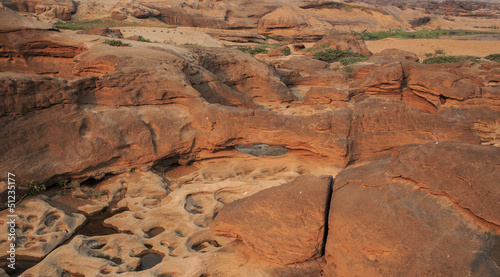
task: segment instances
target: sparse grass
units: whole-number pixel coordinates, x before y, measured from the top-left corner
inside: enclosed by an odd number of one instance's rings
[[[70,181],[66,179],[62,180],[60,180],[57,184],[58,187],[62,190],[62,194],[64,195],[68,194],[70,190],[75,189],[79,189],[79,184],[75,181]]]
[[[463,30],[421,30],[413,32],[404,31],[400,29],[395,30],[386,31],[370,32],[363,32],[365,33],[354,32],[365,40],[378,40],[391,37],[398,38],[412,39],[416,39],[435,38],[441,36],[461,36],[465,35],[488,34],[493,34],[490,32],[479,31]]]
[[[128,43],[124,43],[120,40],[105,40],[104,43],[109,45],[112,46],[120,47],[121,46],[132,46]]]
[[[184,45],[191,46],[203,46],[197,43],[184,43]]]
[[[445,55],[445,51],[442,49],[435,49],[435,54],[438,55]]]
[[[46,190],[46,186],[43,184],[39,184],[33,180],[32,180],[27,184],[26,185],[30,190],[28,194],[29,195],[34,195]]]
[[[355,69],[354,68],[350,66],[347,66],[343,68],[343,73],[349,74],[355,72]]]
[[[251,47],[237,47],[236,49],[240,50],[241,51],[246,52],[252,55],[258,54],[260,53],[267,54],[268,50],[264,47],[262,46],[258,46],[253,48]]]
[[[101,191],[94,188],[89,188],[86,192],[85,190],[85,194],[91,198],[98,198],[102,196],[103,194],[104,196],[104,191]]]
[[[146,42],[151,43],[152,41],[143,37],[144,36],[139,36],[138,39],[139,37],[139,41],[144,42]]]
[[[272,36],[266,35],[264,35],[267,41],[268,40],[270,39],[277,40],[277,38]]]
[[[320,60],[325,61],[330,63],[335,62],[340,62],[344,65],[347,65],[363,61],[368,59],[368,57],[360,53],[356,53],[351,50],[347,50],[331,49],[330,48],[314,53],[314,58]]]
[[[269,48],[273,49],[281,46],[287,45],[288,44],[284,42],[281,42],[272,44],[265,43],[261,43],[260,46],[264,48]]]
[[[478,63],[479,61],[477,58],[469,56],[446,56],[442,55],[444,56],[438,56],[429,58],[424,60],[423,63],[426,64],[435,64],[452,63],[467,60],[473,61],[474,63]]]
[[[321,49],[328,48],[329,46],[325,44],[321,44],[323,45],[320,45],[320,47],[314,47],[306,48],[305,51],[306,53],[312,51],[310,50]]]
[[[280,52],[285,56],[287,56],[291,54],[291,51],[289,47],[284,47],[286,48],[280,49]]]
[[[106,28],[127,27],[148,27],[171,28],[176,28],[176,26],[167,24],[159,20],[152,20],[152,22],[145,23],[131,22],[122,21],[109,18],[104,18],[106,19],[101,19],[85,21],[77,21],[57,22],[53,25],[61,29],[76,30],[84,30],[93,28],[98,27]]]
[[[500,54],[491,54],[485,57],[485,58],[492,61],[500,62]]]

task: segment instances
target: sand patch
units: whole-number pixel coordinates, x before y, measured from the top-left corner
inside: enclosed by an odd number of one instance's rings
[[[393,48],[413,52],[417,54],[422,59],[426,58],[425,54],[435,54],[437,50],[444,50],[446,55],[467,55],[480,57],[484,57],[490,54],[496,53],[500,53],[500,41],[461,40],[453,39],[408,39],[389,38],[375,41],[366,41],[367,46],[372,53],[377,53],[386,49]]]
[[[209,35],[194,28],[183,27],[171,28],[149,27],[121,27],[119,28],[125,37],[136,36],[141,36],[154,42],[178,45],[192,44],[210,47],[223,47],[220,43]]]

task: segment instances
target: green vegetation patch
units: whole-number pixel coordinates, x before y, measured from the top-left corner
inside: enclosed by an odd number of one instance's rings
[[[362,32],[364,33],[354,32],[354,33],[360,36],[365,40],[378,40],[391,37],[395,38],[416,39],[420,39],[435,38],[441,36],[462,36],[467,35],[488,34],[492,34],[491,32],[487,32],[464,30],[421,30],[413,32],[404,31],[400,29],[395,30],[386,31],[370,32]]]
[[[423,63],[426,64],[438,64],[449,63],[453,63],[465,60],[469,60],[474,62],[475,63],[479,63],[479,59],[476,58],[471,56],[435,56],[437,57],[432,57],[424,60]]]
[[[291,51],[289,47],[284,47],[286,48],[280,49],[280,52],[285,56],[287,56],[291,54]]]
[[[347,65],[367,60],[369,59],[366,55],[349,50],[331,49],[330,48],[315,53],[313,54],[314,58],[320,60],[325,61],[330,63],[335,62],[340,62],[344,65]]]
[[[149,22],[129,22],[108,18],[104,19],[100,19],[85,21],[65,21],[67,22],[60,21],[53,24],[60,29],[77,30],[84,30],[93,28],[98,27],[105,28],[128,27],[151,27],[170,28],[174,28],[177,26],[170,25],[156,19],[154,19]]]
[[[485,58],[492,61],[500,62],[500,54],[491,54],[485,57]]]
[[[263,54],[267,54],[268,51],[266,47],[262,46],[259,46],[255,47],[237,47],[238,50],[249,53],[249,54],[253,55],[261,53]]]
[[[32,180],[27,184],[26,185],[30,190],[28,194],[29,195],[34,195],[46,190],[46,186],[43,184],[39,184],[36,182]]]
[[[116,47],[123,46],[130,46],[130,44],[128,43],[124,43],[120,40],[105,40],[104,43],[109,45],[112,46],[118,46]]]
[[[139,37],[139,41],[144,42],[146,42],[151,43],[152,41],[143,37],[144,36],[139,36],[138,39]]]
[[[320,49],[324,49],[329,47],[329,46],[325,44],[321,44],[323,45],[320,45],[320,47],[313,47],[307,48],[305,49],[306,53],[307,53],[313,50]]]

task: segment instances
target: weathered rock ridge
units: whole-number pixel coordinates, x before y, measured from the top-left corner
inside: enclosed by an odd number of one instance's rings
[[[329,276],[448,275],[495,276],[499,273],[499,174],[500,65],[496,62],[464,62],[442,65],[423,65],[414,54],[392,49],[371,55],[368,60],[346,67],[317,60],[300,49],[288,56],[253,56],[235,49],[171,45],[127,40],[128,46],[115,47],[104,43],[107,37],[64,32],[0,8],[0,126],[0,172],[14,172],[17,184],[45,184],[52,187],[41,195],[25,197],[19,206],[19,255],[39,263],[25,272],[25,276],[56,275],[94,276],[112,274],[127,276]],[[343,40],[322,42],[359,51],[368,50],[358,37],[346,36]],[[315,1],[298,1],[289,10],[320,8]],[[297,24],[270,18],[266,24]],[[7,180],[3,174],[0,185],[4,196]],[[6,233],[0,240],[2,251],[7,246]],[[194,11],[199,8],[196,1],[185,5]],[[203,3],[203,5],[223,5],[226,1]],[[236,24],[259,24],[253,17],[250,21]],[[3,210],[0,215],[3,221],[9,211]],[[148,263],[152,256],[158,261],[152,265]],[[307,17],[287,18],[299,21]]]

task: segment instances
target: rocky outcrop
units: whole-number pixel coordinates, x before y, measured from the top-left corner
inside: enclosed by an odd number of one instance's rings
[[[298,263],[321,256],[323,242],[325,213],[328,208],[331,180],[328,176],[322,177],[302,176],[291,183],[264,190],[252,196],[225,205],[219,212],[216,218],[211,224],[211,230],[217,235],[239,238],[247,245],[263,255],[268,260],[284,264]]]
[[[5,6],[11,9],[23,12],[27,12],[34,13],[41,16],[45,16],[58,19],[67,21],[71,19],[72,14],[76,13],[76,4],[71,0],[48,0],[50,1],[42,0],[22,0],[12,1],[6,0],[8,1],[2,1]]]
[[[316,41],[330,32],[331,25],[321,21],[309,15],[302,9],[294,5],[290,4],[276,9],[272,12],[265,15],[259,19],[258,26],[258,32],[271,35],[280,39],[291,39],[299,41]]]
[[[410,74],[408,78],[408,87],[417,95],[425,99],[435,106],[439,106],[441,104],[445,104],[448,99],[463,101],[467,99],[479,96],[480,92],[480,88],[476,85],[463,79],[459,76],[447,72],[431,71],[417,71]]]
[[[370,160],[381,158],[388,155],[388,151],[397,146],[428,143],[426,142],[455,141],[476,144],[480,144],[480,138],[472,128],[472,123],[466,119],[458,117],[452,118],[439,115],[431,115],[420,111],[407,105],[403,101],[387,98],[372,97],[358,103],[354,103],[353,114],[349,138],[349,153],[351,162],[355,161]]]
[[[357,274],[376,276],[417,274],[418,275],[449,275],[455,272],[464,272],[472,276],[496,276],[500,271],[498,264],[500,220],[498,211],[493,203],[500,198],[497,188],[499,153],[498,148],[468,144],[440,142],[426,144],[402,151],[391,159],[385,159],[363,166],[343,171],[336,177],[329,216],[329,231],[326,252],[327,266],[324,271],[331,276],[339,275],[350,276]]]
[[[86,218],[84,215],[68,210],[62,210],[41,199],[30,199],[25,201],[14,210],[18,216],[15,219],[13,224],[9,225],[9,221],[13,218],[6,216],[10,214],[7,209],[1,212],[2,217],[1,222],[3,226],[9,226],[9,228],[1,228],[0,233],[4,239],[0,240],[3,249],[7,249],[11,242],[14,242],[16,246],[15,253],[17,258],[33,259],[40,260],[67,239],[73,235],[74,231],[80,227],[85,222]],[[6,241],[9,237],[9,233],[15,233],[16,241]],[[12,227],[16,231],[10,231]],[[7,254],[2,253],[3,257]]]
[[[332,49],[351,50],[355,52],[361,53],[367,56],[371,56],[372,54],[368,49],[363,39],[358,35],[351,33],[338,33],[330,35],[324,37],[313,45],[313,47],[320,48],[325,46],[325,45]]]
[[[0,24],[0,148],[1,172],[13,172],[19,185],[32,181],[52,186],[40,196],[25,196],[19,207],[25,240],[20,245],[43,260],[24,275],[84,275],[115,274],[169,276],[317,276],[356,275],[452,275],[456,274],[497,275],[498,213],[494,208],[499,199],[494,186],[497,179],[500,107],[498,62],[427,65],[418,63],[414,54],[391,49],[372,56],[369,60],[347,66],[315,60],[303,50],[286,57],[253,56],[235,49],[186,46],[127,41],[128,46],[114,47],[105,43],[106,37],[54,31],[49,27],[1,9]],[[226,1],[198,3],[194,1],[182,6],[193,11]],[[340,171],[331,202],[328,178],[301,175],[334,176]],[[85,214],[89,221],[63,246],[56,247],[75,232]],[[298,6],[315,13],[315,1],[302,1]],[[44,209],[25,210],[33,202]],[[8,193],[1,181],[1,197]],[[230,238],[211,233],[211,229]],[[326,238],[326,255],[322,250]],[[153,256],[153,265],[146,263]]]
[[[419,1],[412,6],[422,8],[428,13],[431,14],[436,14],[448,16],[455,16],[476,17],[495,18],[499,18],[500,14],[500,6],[496,3],[487,3],[479,1],[446,1],[440,2],[428,1],[430,2],[423,1]]]
[[[125,19],[129,16],[136,18],[143,18],[156,17],[161,15],[160,11],[146,7],[132,0],[124,0],[126,1],[121,1],[116,4],[113,8],[111,15],[112,18],[121,20]]]

